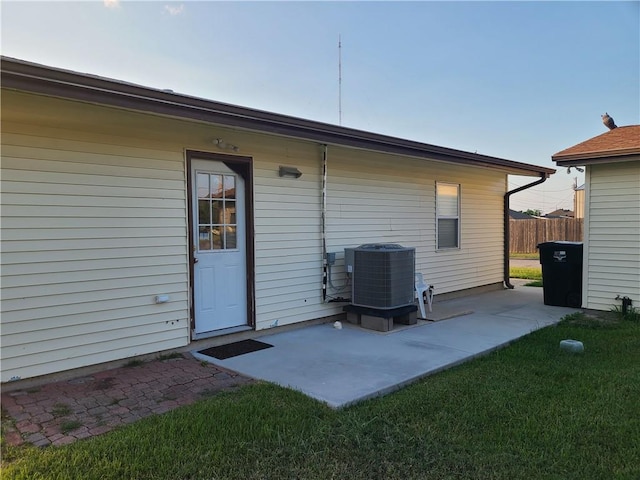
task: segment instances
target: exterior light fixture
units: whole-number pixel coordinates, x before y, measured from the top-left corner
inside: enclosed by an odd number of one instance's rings
[[[289,177],[298,178],[302,176],[302,173],[298,168],[289,166],[280,166],[279,169],[278,173],[280,177]]]
[[[221,138],[217,138],[213,140],[213,144],[217,146],[219,149],[228,151],[237,152],[239,151],[239,147],[235,145],[226,142],[222,139]]]

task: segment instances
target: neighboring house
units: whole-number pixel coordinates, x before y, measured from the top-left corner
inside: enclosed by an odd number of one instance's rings
[[[515,220],[532,220],[536,218],[536,217],[527,214],[519,211],[517,211],[510,209],[509,211],[509,215],[510,219]]]
[[[553,155],[552,159],[560,166],[585,166],[584,209],[583,296],[582,307],[606,311],[621,306],[621,298],[628,297],[636,307],[640,307],[640,125],[616,128]]]
[[[574,218],[574,212],[570,210],[566,209],[557,209],[545,215],[544,216],[543,218]]]
[[[227,334],[230,341],[243,333],[303,322],[340,318],[345,303],[330,300],[350,296],[343,265],[343,248],[378,242],[392,242],[416,248],[416,267],[441,294],[483,288],[502,288],[508,268],[508,209],[507,174],[531,176],[543,181],[555,170],[202,99],[3,57],[2,72],[2,382],[28,378],[180,347],[198,339]],[[326,252],[337,252],[337,262],[330,271],[325,263]]]
[[[584,219],[585,197],[585,188],[584,184],[574,189],[574,210],[576,219]]]

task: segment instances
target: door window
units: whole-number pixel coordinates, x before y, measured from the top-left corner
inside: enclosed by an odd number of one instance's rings
[[[196,186],[198,201],[198,251],[224,250],[237,249],[236,233],[237,229],[236,204],[236,175],[219,174],[196,172]]]

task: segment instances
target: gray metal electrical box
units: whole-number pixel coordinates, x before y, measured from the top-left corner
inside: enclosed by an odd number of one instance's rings
[[[344,259],[345,271],[349,274],[353,273],[354,254],[355,248],[345,248],[344,253]]]
[[[331,266],[335,264],[336,257],[336,253],[334,252],[327,252],[326,254],[326,258],[327,264]]]

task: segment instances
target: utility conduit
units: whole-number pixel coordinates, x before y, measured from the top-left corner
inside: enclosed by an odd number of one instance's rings
[[[328,267],[327,262],[326,227],[327,203],[327,153],[328,149],[326,143],[323,146],[323,160],[322,165],[323,169],[322,180],[322,202],[321,225],[322,249],[322,264],[323,268],[322,285],[323,302],[326,302],[327,294]]]

